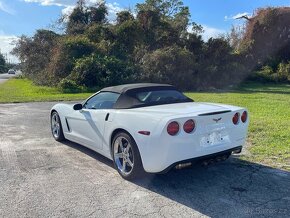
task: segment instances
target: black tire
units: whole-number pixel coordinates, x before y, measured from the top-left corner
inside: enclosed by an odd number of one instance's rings
[[[63,132],[61,121],[59,116],[57,112],[55,111],[53,112],[52,112],[50,121],[51,127],[51,131],[53,136],[55,140],[60,142],[65,140],[65,138]],[[58,122],[59,128],[58,133],[57,135],[54,129],[53,123],[54,121]],[[55,120],[56,119],[58,120]]]
[[[144,176],[145,172],[142,163],[141,157],[139,151],[139,150],[135,141],[128,133],[124,132],[119,132],[113,138],[111,147],[112,149],[112,154],[114,165],[118,172],[124,179],[128,180],[132,180]],[[131,149],[131,153],[129,149],[128,153],[130,153],[129,156],[131,155],[133,156],[133,167],[129,166],[129,165],[128,161],[124,166],[131,169],[129,173],[125,173],[120,169],[120,165],[119,160],[121,163],[121,159],[123,160],[123,158],[116,157],[116,150],[115,146],[116,140],[120,140],[120,138],[128,141],[130,145]],[[132,160],[130,157],[126,159],[128,159]]]

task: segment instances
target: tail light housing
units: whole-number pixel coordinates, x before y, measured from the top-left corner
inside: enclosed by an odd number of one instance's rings
[[[239,113],[235,113],[235,114],[232,119],[233,124],[237,125],[239,121],[239,117],[240,117]]]
[[[247,111],[245,111],[242,113],[241,120],[244,124],[247,120],[247,116],[248,117]]]
[[[176,121],[172,121],[174,122],[169,123],[167,127],[167,131],[169,135],[173,136],[177,134],[179,131],[179,125]]]
[[[183,126],[183,130],[187,133],[189,133],[193,132],[193,131],[195,128],[195,124],[194,120],[190,119],[186,121]]]

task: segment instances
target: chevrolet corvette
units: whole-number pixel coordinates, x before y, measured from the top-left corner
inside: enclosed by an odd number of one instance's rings
[[[205,164],[227,159],[233,153],[239,153],[245,143],[249,121],[247,109],[235,106],[211,103],[195,102],[171,85],[148,83],[122,85],[104,88],[81,103],[75,104],[68,104],[60,103],[53,106],[50,113],[51,129],[54,139],[58,141],[69,140],[87,147],[112,160],[117,170],[122,177],[129,180],[135,178],[145,172],[152,173],[166,172],[172,168],[181,168],[202,160]]]

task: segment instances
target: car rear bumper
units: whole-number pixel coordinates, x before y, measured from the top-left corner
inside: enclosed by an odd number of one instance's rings
[[[176,162],[172,164],[168,167],[162,171],[158,172],[161,173],[165,173],[167,172],[176,166],[180,164],[190,163],[194,163],[203,162],[203,161],[215,159],[216,157],[220,157],[230,155],[234,152],[240,153],[242,149],[242,146],[238,146],[236,147],[219,152],[207,155],[197,157],[189,159]],[[240,151],[238,152],[236,151]]]
[[[149,173],[156,173],[165,172],[180,163],[193,162],[215,156],[225,153],[231,153],[237,149],[241,149],[245,142],[245,138],[240,138],[240,139],[230,143],[225,143],[210,147],[202,147],[195,143],[194,144],[188,143],[180,143],[176,144],[174,143],[162,144],[164,143],[156,144],[152,144],[145,146],[148,149],[141,148],[140,152],[143,165],[145,171]]]

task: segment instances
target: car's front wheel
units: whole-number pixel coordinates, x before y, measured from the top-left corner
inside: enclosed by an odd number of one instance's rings
[[[65,137],[64,136],[62,127],[60,118],[57,112],[55,110],[51,115],[51,128],[52,134],[55,140],[57,141],[61,141],[65,140]]]
[[[137,146],[134,140],[131,136],[124,132],[120,132],[115,135],[115,136],[112,142],[112,149],[114,165],[119,173],[124,179],[131,180],[138,177],[142,176],[144,173],[144,171],[139,151]]]

